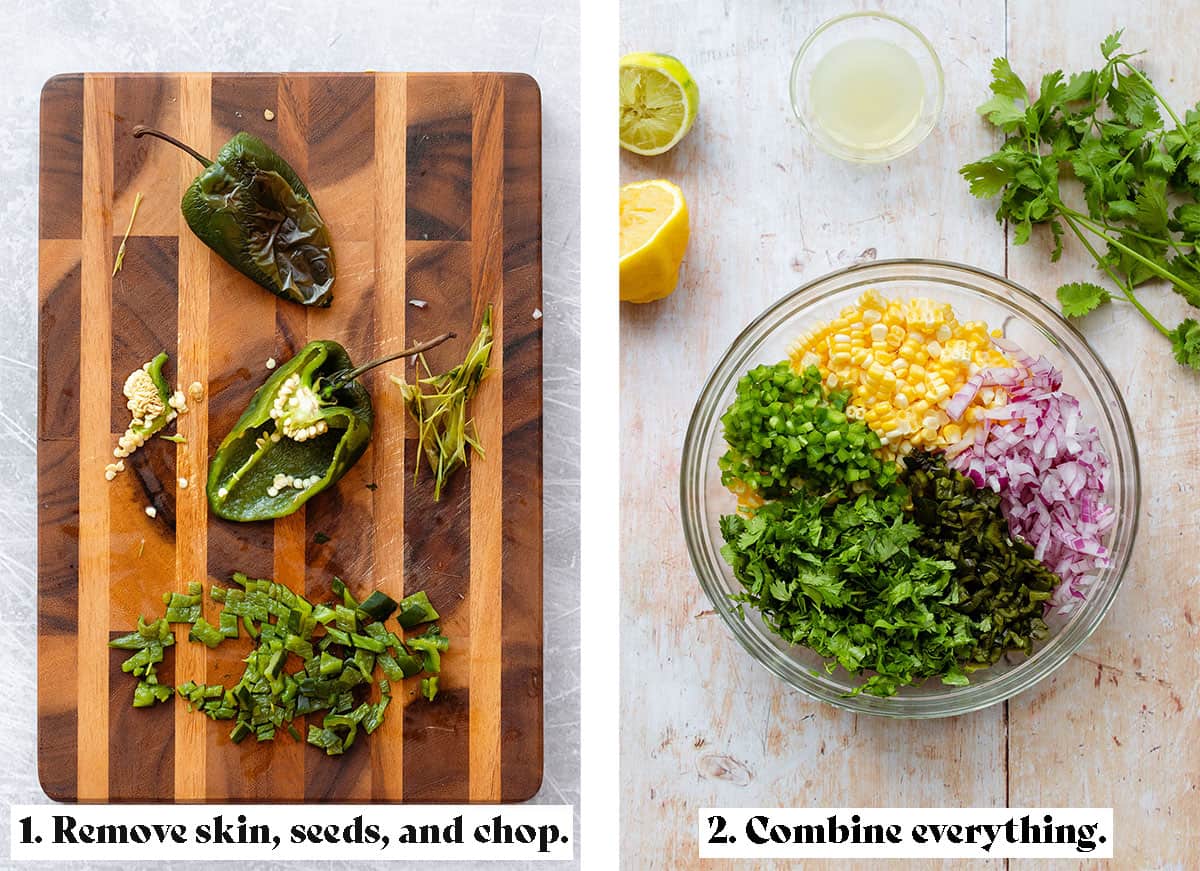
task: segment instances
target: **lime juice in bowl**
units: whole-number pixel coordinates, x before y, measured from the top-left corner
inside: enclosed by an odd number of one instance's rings
[[[796,116],[821,148],[836,157],[855,162],[887,162],[914,149],[930,134],[940,115],[943,97],[943,78],[940,63],[931,43],[914,27],[895,17],[879,12],[862,12],[836,17],[819,26],[805,41],[796,55],[791,74],[791,103]]]

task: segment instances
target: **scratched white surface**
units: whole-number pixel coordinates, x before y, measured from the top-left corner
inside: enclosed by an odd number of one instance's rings
[[[35,668],[19,665],[35,647],[35,517],[37,181],[38,98],[44,80],[57,72],[147,70],[295,71],[388,70],[495,70],[529,72],[541,83],[543,101],[545,512],[545,779],[535,801],[579,806],[579,712],[578,501],[579,399],[578,10],[576,4],[539,0],[510,0],[502,5],[487,0],[338,2],[202,0],[142,3],[95,0],[4,2],[0,27],[0,54],[9,59],[0,86],[0,221],[7,239],[0,247],[0,506],[0,637],[9,640],[4,662],[8,703],[0,707],[0,735],[4,735],[5,763],[0,769],[0,865],[9,863],[8,804],[47,802],[38,784],[35,754]],[[324,864],[330,868],[386,867],[369,862]],[[132,871],[164,868],[164,862],[125,865]],[[299,864],[257,865],[263,869],[299,868]],[[92,868],[87,861],[71,863],[72,868]]]
[[[1049,265],[1044,237],[1014,249],[992,217],[995,205],[970,198],[956,167],[995,149],[999,139],[973,113],[986,96],[991,58],[1006,51],[1028,84],[1054,68],[1095,65],[1102,36],[1127,25],[1126,45],[1151,48],[1147,69],[1180,109],[1200,98],[1199,54],[1185,4],[1149,3],[1133,9],[1114,0],[957,0],[950,2],[831,0],[627,0],[622,7],[622,50],[668,51],[684,60],[699,83],[702,107],[694,130],[672,153],[656,158],[622,157],[623,181],[662,176],[681,184],[689,203],[693,232],[679,290],[663,303],[622,308],[623,618],[622,850],[630,866],[647,869],[696,867],[697,809],[706,806],[1112,806],[1115,812],[1117,868],[1200,868],[1200,744],[1196,743],[1200,575],[1196,505],[1200,379],[1176,366],[1165,343],[1125,305],[1092,316],[1081,328],[1113,371],[1139,433],[1144,501],[1134,564],[1111,614],[1076,657],[1038,688],[1004,705],[952,720],[910,723],[854,716],[808,700],[750,661],[711,609],[692,572],[682,537],[677,496],[680,450],[692,406],[707,374],[742,327],[771,302],[803,283],[856,261],[904,255],[959,260],[1004,273],[1051,300],[1058,283],[1092,278],[1090,259],[1074,244],[1061,264]],[[792,55],[812,28],[835,14],[866,7],[883,8],[915,23],[934,43],[947,73],[943,121],[919,150],[883,167],[849,166],[821,153],[791,118],[787,87]],[[1173,324],[1183,316],[1183,302],[1164,289],[1146,289],[1146,301]],[[768,863],[707,863],[704,867],[777,867]],[[1011,868],[1041,869],[1050,863],[1014,862]]]

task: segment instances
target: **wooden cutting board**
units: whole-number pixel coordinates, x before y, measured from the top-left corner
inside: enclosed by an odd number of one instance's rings
[[[542,534],[541,261],[540,94],[532,78],[509,74],[379,74],[310,75],[71,75],[51,79],[42,94],[40,185],[38,740],[40,781],[51,799],[84,801],[518,801],[536,792],[542,773]],[[130,707],[134,680],[119,670],[126,653],[107,650],[106,641],[161,611],[160,594],[194,580],[225,582],[234,570],[279,581],[322,600],[337,575],[358,594],[427,590],[452,641],[435,703],[417,697],[418,680],[405,681],[379,730],[336,759],[284,735],[275,742],[231,744],[228,725],[188,711],[178,699],[146,710]],[[435,371],[460,361],[488,301],[495,305],[492,370],[471,407],[488,456],[457,474],[436,504],[426,468],[414,484],[415,432],[387,375],[402,372],[397,363],[364,377],[376,409],[375,433],[367,453],[340,483],[288,518],[273,523],[233,524],[208,516],[203,486],[209,456],[267,375],[267,359],[285,360],[311,338],[340,340],[357,363],[452,329],[459,337],[428,355]],[[166,143],[129,135],[142,122],[172,133],[211,156],[239,129],[258,135],[288,160],[306,182],[332,232],[337,268],[332,308],[312,310],[276,298],[232,269],[191,234],[178,210],[181,194],[201,167]],[[120,387],[129,371],[165,348],[172,383],[206,385],[206,397],[177,421],[186,445],[153,439],[111,484],[103,472],[129,419]],[[244,637],[211,650],[180,637],[160,671],[163,681],[234,682],[250,643]],[[144,194],[120,273],[111,277],[115,254],[138,191]]]

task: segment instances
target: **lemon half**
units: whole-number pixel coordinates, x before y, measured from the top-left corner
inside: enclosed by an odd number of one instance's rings
[[[689,238],[689,222],[686,201],[679,187],[663,178],[624,185],[620,193],[620,298],[624,301],[644,303],[660,299],[670,294],[678,284],[679,270]]]
[[[676,145],[692,127],[698,110],[699,99],[698,86],[684,65],[671,55],[641,52],[628,54],[620,60],[620,143],[623,148],[640,155],[655,155],[664,153]]]

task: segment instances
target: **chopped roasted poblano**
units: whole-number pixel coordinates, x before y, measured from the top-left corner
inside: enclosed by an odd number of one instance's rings
[[[423,590],[398,602],[377,590],[360,603],[340,578],[332,582],[333,602],[315,604],[284,585],[235,573],[230,587],[211,586],[210,597],[219,607],[215,626],[203,617],[203,585],[190,582],[186,593],[164,593],[165,615],[149,624],[139,617],[137,630],[109,641],[111,647],[135,651],[121,667],[139,679],[134,692],[134,707],[147,707],[177,694],[189,707],[215,720],[234,720],[230,736],[235,743],[253,735],[257,741],[273,740],[282,730],[298,741],[302,733],[292,724],[296,717],[324,711],[321,725],[309,724],[307,741],[335,756],[351,748],[360,730],[368,735],[380,726],[390,701],[392,683],[428,672],[420,687],[423,698],[434,700],[442,655],[449,647],[449,640],[435,624],[407,640],[385,624],[394,612],[402,631],[439,619]],[[174,689],[158,682],[155,668],[175,639],[170,623],[191,623],[188,639],[214,648],[227,639],[240,639],[239,622],[253,643],[239,681],[230,687],[187,680]],[[364,698],[378,682],[380,698],[372,703]],[[289,655],[300,659],[300,668],[287,667]]]
[[[223,641],[225,637],[219,629],[213,626],[206,621],[202,615],[195,622],[189,634],[189,640],[197,641],[204,644],[210,648],[214,648]]]
[[[424,656],[424,670],[432,674],[440,674],[440,653],[449,649],[449,639],[440,633],[440,629],[437,625],[433,625],[420,635],[408,639],[407,646],[411,649],[421,652]]]
[[[380,591],[376,590],[359,606],[359,610],[372,620],[381,621],[385,620],[398,608],[398,603],[390,597]]]
[[[439,619],[439,615],[429,602],[427,595],[423,590],[403,598],[399,604],[400,612],[397,619],[403,628],[412,628],[420,624],[432,622]]]

